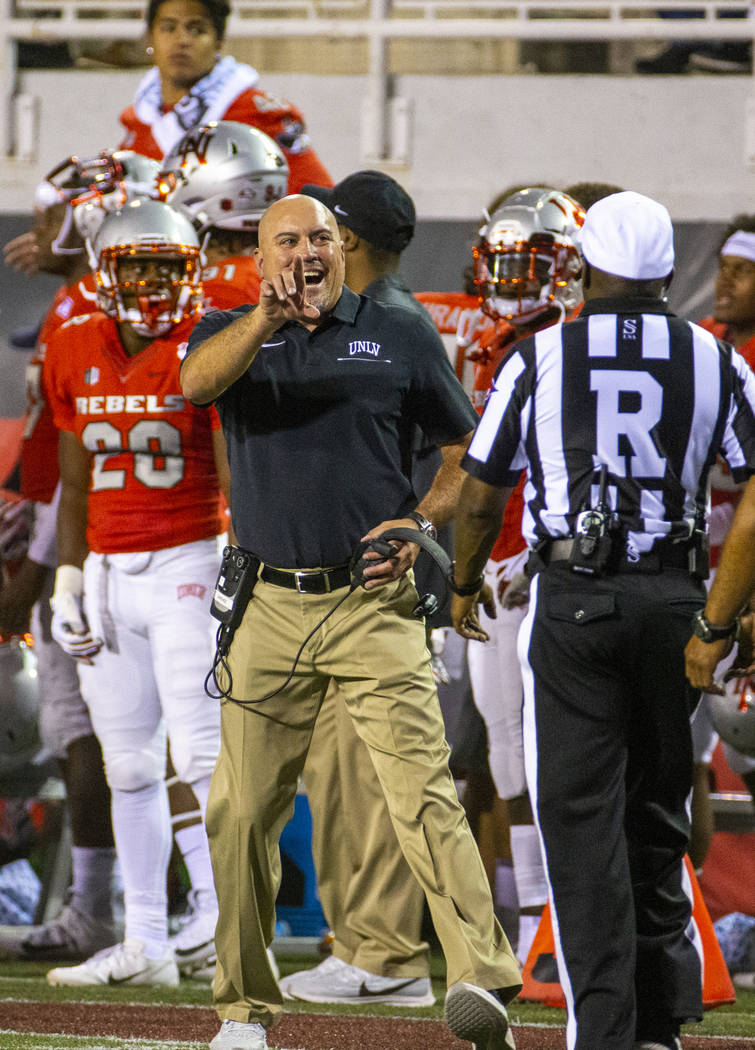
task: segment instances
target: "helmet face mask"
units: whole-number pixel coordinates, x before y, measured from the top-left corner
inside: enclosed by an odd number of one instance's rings
[[[256,230],[264,210],[276,200],[286,195],[288,183],[288,166],[282,151],[272,139],[257,129],[232,121],[220,121],[189,131],[165,159],[158,180],[160,198],[185,210],[192,218],[199,232],[203,233],[213,227],[232,230]]]
[[[174,326],[197,312],[201,304],[200,266],[202,262],[198,237],[188,218],[161,202],[141,200],[133,202],[106,218],[89,248],[97,283],[100,306],[106,314],[118,322],[129,324],[140,337],[155,338],[164,335]]]
[[[160,167],[159,162],[129,150],[103,151],[93,162],[85,162],[93,177],[86,192],[81,193],[72,200],[75,225],[86,241],[94,238],[106,215],[120,209],[130,201],[143,197],[154,197],[157,193],[157,178]]]
[[[577,244],[578,231],[584,219],[584,213],[576,201],[555,190],[536,188],[521,191],[506,199],[481,230],[481,240],[474,250],[474,283],[481,298],[482,308],[489,316],[519,324],[526,323],[555,308],[563,314],[578,305],[582,297],[580,282],[581,265]]]

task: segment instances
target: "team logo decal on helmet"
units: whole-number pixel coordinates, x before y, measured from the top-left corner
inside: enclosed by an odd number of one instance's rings
[[[584,211],[578,203],[565,194],[553,189],[537,187],[522,190],[505,199],[481,229],[479,243],[474,250],[474,283],[480,296],[483,310],[492,318],[528,322],[554,306],[564,313],[576,307],[581,300],[581,262],[577,245],[579,232],[584,220]]]
[[[165,159],[157,182],[161,198],[189,213],[201,234],[211,227],[242,230],[256,228],[263,212],[274,201],[286,195],[288,183],[288,167],[284,154],[273,139],[256,129],[234,121],[220,121],[189,130]]]

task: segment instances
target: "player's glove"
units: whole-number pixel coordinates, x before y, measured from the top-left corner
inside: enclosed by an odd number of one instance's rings
[[[56,572],[54,593],[50,601],[53,613],[51,631],[53,637],[63,650],[73,657],[88,663],[92,662],[91,658],[99,651],[103,643],[102,639],[94,638],[83,610],[83,571],[72,565],[61,565]]]

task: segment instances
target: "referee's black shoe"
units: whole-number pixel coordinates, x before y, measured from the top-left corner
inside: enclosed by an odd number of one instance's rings
[[[451,1032],[459,1038],[473,1043],[476,1050],[515,1050],[515,1044],[505,1006],[494,991],[485,990],[471,984],[461,982],[452,985],[448,990],[445,1001],[445,1020]]]

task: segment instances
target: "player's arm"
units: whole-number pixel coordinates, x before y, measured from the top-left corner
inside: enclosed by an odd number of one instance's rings
[[[89,664],[102,645],[102,640],[93,637],[83,609],[83,564],[88,552],[86,534],[88,518],[88,495],[90,479],[90,456],[72,432],[61,431],[59,435],[59,457],[61,490],[57,521],[58,557],[54,594],[51,603],[53,611],[52,632],[54,638],[67,653]]]
[[[24,520],[28,522],[27,510],[29,505],[25,500],[20,503],[6,503],[0,510],[0,560],[5,570],[9,564],[13,564],[13,572],[8,572],[0,594],[0,634],[22,634],[28,631],[32,609],[40,596],[49,573],[54,564],[55,538],[55,505],[36,503],[31,533],[21,534],[17,540],[19,525],[23,530]],[[22,560],[18,563],[15,551],[20,543],[23,555]],[[9,521],[10,513],[15,513],[16,517]],[[19,511],[23,512],[23,519],[18,517]]]
[[[452,585],[464,591],[471,589],[469,594],[453,594],[451,604],[451,616],[454,628],[463,637],[484,641],[489,637],[479,624],[475,608],[483,585],[483,571],[500,531],[505,507],[514,486],[495,486],[469,475],[463,481],[455,522],[455,556]]]
[[[755,477],[751,477],[746,486],[724,545],[719,566],[704,609],[705,616],[713,626],[724,626],[733,622],[755,591]],[[687,678],[694,687],[713,692],[721,692],[720,688],[713,685],[713,675],[717,665],[730,649],[731,639],[727,638],[712,642],[705,642],[693,635],[685,650]],[[753,670],[749,666],[745,673]]]
[[[182,393],[192,402],[199,405],[211,403],[245,373],[263,345],[282,324],[289,320],[312,321],[319,317],[319,310],[307,303],[303,259],[298,255],[293,266],[274,275],[271,281],[263,280],[260,287],[259,305],[237,320],[203,339],[202,335],[203,325],[212,324],[212,315],[198,325],[190,341],[190,352],[181,365],[180,378]]]
[[[227,456],[227,449],[223,431],[219,429],[212,429],[212,444],[219,487],[228,509],[228,536],[231,543],[236,543],[230,512],[230,469]]]
[[[88,551],[86,535],[88,519],[88,495],[90,480],[90,454],[71,432],[61,431],[59,435],[59,458],[61,491],[57,522],[58,554],[58,564],[75,566],[81,570]]]

